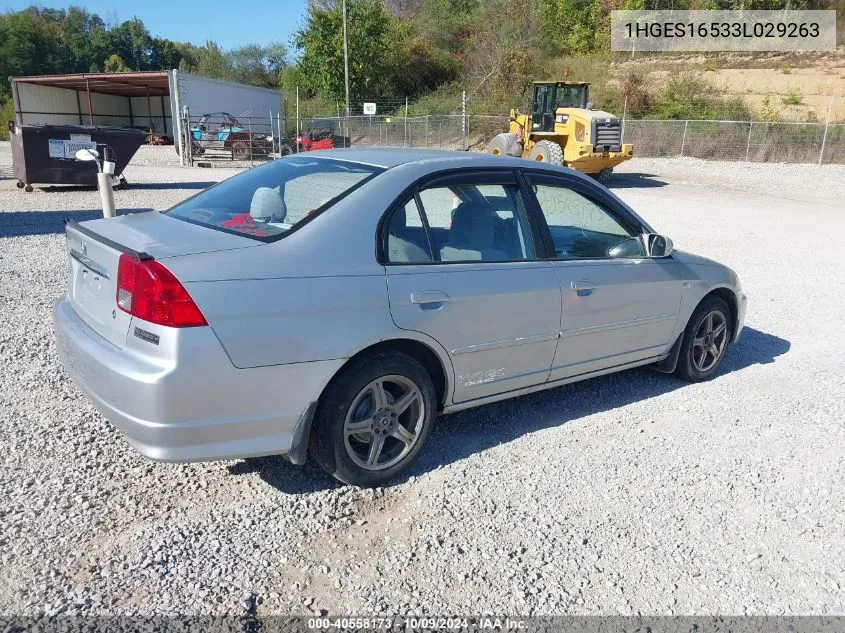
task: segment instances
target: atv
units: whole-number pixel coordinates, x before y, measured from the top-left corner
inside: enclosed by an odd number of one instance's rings
[[[195,155],[201,155],[208,150],[221,150],[231,153],[232,160],[247,160],[253,157],[266,157],[272,150],[272,137],[256,133],[245,127],[231,114],[223,112],[204,114],[191,129],[192,143],[192,150]]]

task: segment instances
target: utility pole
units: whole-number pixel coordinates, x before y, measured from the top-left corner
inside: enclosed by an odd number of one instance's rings
[[[350,113],[349,73],[348,56],[347,19],[346,0],[343,0],[342,6],[343,22],[343,35],[344,57],[345,85],[346,111],[345,116],[348,120]]]

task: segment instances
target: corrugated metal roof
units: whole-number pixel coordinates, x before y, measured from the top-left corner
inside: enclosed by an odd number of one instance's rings
[[[24,76],[11,78],[12,83],[24,83],[41,85],[97,93],[124,96],[143,96],[148,94],[152,96],[165,96],[169,95],[168,71],[155,71],[153,72],[97,73],[58,75]]]

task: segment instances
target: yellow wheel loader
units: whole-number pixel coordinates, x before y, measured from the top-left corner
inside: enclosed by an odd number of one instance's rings
[[[589,99],[589,82],[533,82],[532,114],[523,114],[511,109],[509,131],[495,136],[488,145],[487,151],[492,154],[514,156],[565,166],[594,176],[605,183],[610,181],[614,167],[633,156],[633,144],[621,144],[621,121],[611,114],[594,108]]]

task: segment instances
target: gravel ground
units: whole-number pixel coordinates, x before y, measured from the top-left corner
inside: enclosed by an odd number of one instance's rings
[[[11,180],[0,180],[0,464],[0,613],[219,614],[401,613],[624,614],[845,614],[845,334],[840,321],[845,305],[845,166],[719,164],[694,160],[642,159],[625,164],[615,186],[617,193],[684,249],[717,258],[738,271],[750,300],[746,330],[715,380],[694,386],[647,370],[629,371],[444,417],[409,478],[375,492],[343,486],[309,466],[297,469],[278,457],[191,465],[157,465],[136,454],[73,386],[57,362],[50,321],[51,303],[64,292],[66,269],[61,222],[65,217],[96,218],[97,195],[93,190],[20,192]],[[126,172],[134,187],[116,194],[117,207],[162,209],[235,170],[178,168],[171,148],[144,148]],[[0,166],[9,164],[8,144],[0,144]]]

